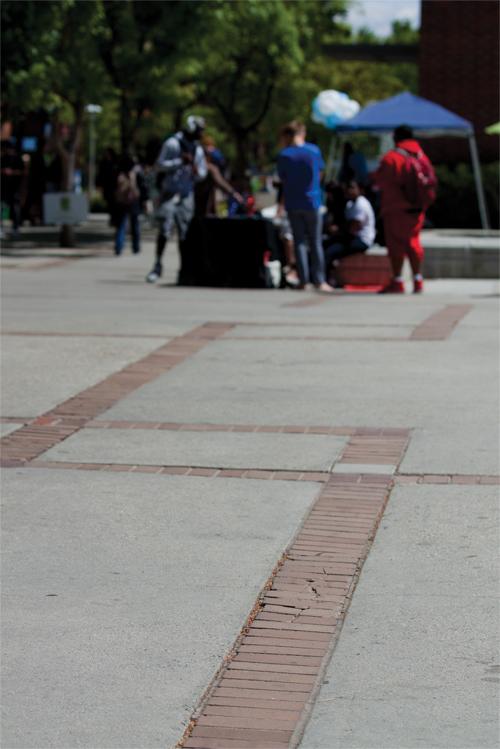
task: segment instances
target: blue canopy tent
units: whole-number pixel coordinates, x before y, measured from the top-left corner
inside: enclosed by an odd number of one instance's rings
[[[473,125],[468,121],[439,105],[408,92],[404,92],[388,99],[367,105],[356,116],[337,125],[335,131],[341,135],[358,132],[379,134],[390,133],[399,125],[404,124],[409,125],[419,137],[451,136],[468,138],[482,227],[488,229],[489,223],[482,182],[480,166]]]

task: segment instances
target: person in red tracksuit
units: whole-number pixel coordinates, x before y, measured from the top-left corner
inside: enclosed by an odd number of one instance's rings
[[[395,129],[393,136],[396,147],[384,155],[373,177],[375,184],[381,191],[381,214],[383,219],[385,239],[394,278],[380,293],[404,293],[405,289],[402,274],[404,260],[407,256],[413,273],[414,293],[421,293],[423,289],[422,267],[424,251],[420,241],[420,232],[423,227],[425,216],[424,210],[414,208],[405,197],[403,190],[403,174],[405,163],[405,155],[396,148],[430,162],[417,141],[413,139],[413,133],[410,127],[402,125]]]

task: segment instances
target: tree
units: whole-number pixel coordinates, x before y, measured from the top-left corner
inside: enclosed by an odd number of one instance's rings
[[[217,136],[240,172],[247,168],[257,147],[266,159],[275,151],[277,131],[282,123],[296,117],[309,120],[312,100],[324,88],[342,89],[362,104],[408,89],[416,90],[416,65],[336,61],[324,55],[322,46],[329,43],[365,41],[385,43],[414,42],[417,32],[406,22],[395,22],[389,38],[381,40],[366,30],[354,35],[344,21],[348,0],[173,0],[166,2],[148,2],[141,0],[4,0],[0,6],[3,27],[2,76],[4,99],[11,113],[26,112],[42,105],[52,113],[55,125],[53,143],[65,163],[64,189],[71,188],[73,168],[83,139],[85,105],[92,102],[104,106],[99,125],[101,142],[120,141],[122,151],[141,146],[150,138],[164,138],[167,131],[180,126],[186,112],[195,110],[207,117],[210,131]],[[326,140],[328,133],[313,123],[311,133]]]
[[[29,0],[22,3],[5,0],[1,6],[3,28],[8,25],[4,62],[5,68],[5,93],[8,104],[15,111],[27,111],[41,105],[52,112],[53,122],[52,144],[62,161],[62,191],[73,190],[74,169],[81,145],[86,104],[105,92],[106,81],[97,52],[96,43],[102,21],[102,5],[95,0],[65,0],[41,2]],[[60,239],[63,246],[73,246],[75,237],[71,226],[62,226]],[[19,29],[26,33],[25,41],[20,44]]]
[[[192,62],[192,76],[196,81],[193,101],[215,110],[217,125],[228,132],[236,146],[236,172],[242,172],[248,164],[252,141],[265,127],[266,121],[276,108],[280,90],[293,87],[294,81],[302,76],[307,54],[313,54],[319,50],[321,32],[335,30],[335,14],[345,11],[346,3],[341,0],[323,0],[319,2],[276,0],[271,2],[258,0],[235,0],[231,2],[205,2],[204,9],[210,16],[209,32],[200,42],[197,61]]]
[[[176,93],[177,78],[190,55],[195,55],[197,35],[204,20],[204,3],[198,1],[171,0],[167,2],[145,2],[141,0],[103,0],[102,5],[104,22],[99,39],[98,48],[100,57],[112,83],[119,103],[119,120],[121,148],[124,153],[136,142],[140,131],[152,111],[156,114],[165,109],[174,110],[178,104]]]

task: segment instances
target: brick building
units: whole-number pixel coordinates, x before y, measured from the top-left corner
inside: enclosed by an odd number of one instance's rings
[[[421,8],[421,25],[419,51],[419,95],[437,103],[473,122],[482,163],[499,160],[499,138],[484,135],[484,128],[500,119],[499,108],[500,81],[499,76],[499,15],[500,3],[496,0],[423,0]],[[429,144],[429,151],[436,160],[443,162],[467,161],[469,157],[467,142],[453,139],[440,139]]]

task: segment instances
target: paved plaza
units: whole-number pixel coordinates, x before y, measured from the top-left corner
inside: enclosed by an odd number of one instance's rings
[[[367,293],[320,295],[312,291],[176,287],[177,250],[169,245],[166,276],[155,286],[143,282],[154,256],[153,237],[147,233],[140,255],[112,256],[110,229],[102,222],[86,227],[77,250],[58,250],[50,230],[34,231],[6,248],[2,263],[2,695],[2,748],[7,749],[287,749],[493,749],[499,742],[498,483],[499,282],[489,280],[429,280],[424,295],[383,296]]]

